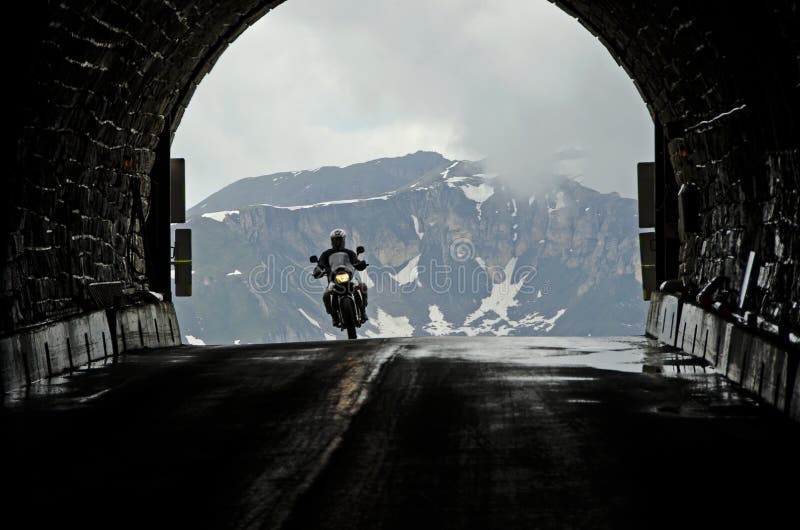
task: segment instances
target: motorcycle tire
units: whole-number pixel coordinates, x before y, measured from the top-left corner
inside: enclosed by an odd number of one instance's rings
[[[353,303],[353,299],[348,296],[341,299],[341,304],[342,322],[347,330],[349,340],[350,339],[357,339],[355,317],[355,309]]]

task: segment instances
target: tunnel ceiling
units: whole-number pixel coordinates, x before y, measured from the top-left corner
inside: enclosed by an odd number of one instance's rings
[[[173,134],[195,89],[232,40],[281,1],[140,1],[53,2],[41,0],[10,8],[9,19],[20,23],[23,38],[13,43],[11,70],[17,73],[11,112],[15,139],[11,179],[13,194],[4,194],[2,332],[87,309],[92,304],[86,288],[90,283],[119,280],[131,287],[147,287],[147,245],[144,226],[151,210],[150,175],[159,138],[166,123]],[[749,252],[756,251],[758,272],[749,306],[779,326],[797,329],[800,321],[798,271],[798,103],[800,99],[799,18],[797,2],[782,0],[766,3],[635,1],[631,0],[575,1],[554,1],[598,37],[633,79],[669,146],[677,184],[691,184],[697,190],[696,225],[681,231],[680,274],[687,282],[700,287],[715,276],[729,277],[732,297],[738,292]]]

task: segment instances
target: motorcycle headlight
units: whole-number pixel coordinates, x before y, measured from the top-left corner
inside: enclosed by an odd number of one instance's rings
[[[345,272],[340,272],[342,273],[337,273],[335,276],[335,281],[337,284],[341,284],[348,283],[350,279],[350,275],[349,274]]]

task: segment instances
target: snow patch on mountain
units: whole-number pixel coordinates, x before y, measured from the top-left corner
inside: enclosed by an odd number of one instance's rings
[[[452,324],[445,319],[443,314],[438,305],[433,304],[429,306],[428,310],[430,322],[422,327],[429,335],[438,336],[449,335],[459,331]]]
[[[467,326],[463,326],[457,329],[469,336],[487,335],[502,336],[507,336],[514,332],[524,328],[528,328],[538,332],[550,332],[554,327],[557,320],[566,313],[566,309],[561,308],[553,316],[547,317],[537,312],[529,314],[519,320],[506,319],[502,317],[492,318],[485,318],[477,325]]]
[[[454,188],[458,187],[458,184],[467,181],[473,181],[472,177],[462,176],[458,176],[456,177],[452,177],[445,179],[445,183],[450,187]]]
[[[290,206],[279,206],[265,203],[260,206],[266,206],[278,209],[281,209],[293,211],[297,210],[343,204],[351,204],[369,201],[380,200],[387,200],[395,194],[393,193],[372,197],[356,199],[347,199],[323,202],[311,204]],[[204,213],[204,217],[208,215]]]
[[[563,191],[558,191],[556,194],[556,204],[554,208],[550,208],[548,205],[548,214],[558,210],[562,209],[566,207],[565,195],[564,195]]]
[[[369,321],[378,331],[368,330],[364,333],[369,337],[408,337],[412,336],[414,332],[414,328],[410,323],[408,317],[404,316],[392,316],[382,309],[380,307],[377,311],[377,317],[371,318]]]
[[[513,281],[513,273],[516,267],[517,257],[512,257],[504,268],[503,273],[502,281],[493,284],[491,293],[482,300],[479,308],[465,319],[464,326],[469,325],[484,316],[489,312],[494,312],[501,320],[509,321],[508,314],[508,309],[517,305],[516,296],[524,283],[526,277],[524,276],[515,283]]]
[[[530,327],[538,331],[543,331],[548,332],[552,330],[557,320],[566,313],[566,308],[561,308],[552,317],[548,318],[543,316],[539,313],[535,312],[523,318],[516,322],[516,325],[524,327]]]
[[[223,222],[226,216],[235,214],[239,214],[239,210],[230,210],[228,211],[223,211],[206,213],[202,214],[202,218],[209,218],[215,221],[219,222]]]
[[[365,284],[369,288],[373,288],[375,284],[372,279],[369,275],[367,271],[357,271],[359,282]]]
[[[316,320],[307,314],[303,309],[299,308],[298,307],[298,312],[300,312],[310,323],[316,327],[321,329],[321,327],[317,320]]]
[[[442,172],[441,175],[444,179],[447,179],[447,177],[451,169],[456,166],[459,162],[455,161]]]
[[[468,185],[459,186],[467,198],[481,204],[490,198],[494,193],[494,188],[490,185],[486,183],[482,183],[478,185]]]
[[[420,230],[420,224],[419,220],[415,215],[411,214],[411,216],[414,226],[415,231],[419,239],[423,238],[424,234],[425,233]]]
[[[448,186],[460,188],[466,197],[470,200],[475,201],[475,205],[478,213],[478,217],[480,220],[482,214],[481,210],[482,204],[492,196],[495,192],[494,188],[490,185],[486,183],[481,183],[476,185],[466,184],[458,186],[454,182],[461,182],[469,177],[455,177],[447,180]]]
[[[565,313],[567,309],[559,309],[552,317],[547,317],[538,312],[531,313],[519,320],[511,319],[508,314],[509,309],[518,305],[517,297],[528,275],[522,275],[514,283],[513,279],[517,258],[515,257],[509,260],[503,271],[502,280],[493,284],[491,293],[481,301],[480,307],[466,318],[463,325],[456,331],[462,331],[469,336],[484,335],[507,336],[520,327],[531,328],[537,331],[550,332],[554,327],[557,320]],[[497,318],[491,318],[492,313]]]
[[[418,264],[421,254],[407,261],[409,262],[397,273],[391,276],[396,280],[398,284],[403,285],[409,284],[416,281],[418,282],[418,275],[419,273]]]
[[[477,326],[462,326],[459,330],[464,332],[468,336],[490,335],[497,336],[508,336],[515,330],[508,321],[498,317],[494,319],[485,319]]]
[[[206,345],[204,341],[203,340],[198,338],[191,335],[185,335],[186,341],[191,345]]]

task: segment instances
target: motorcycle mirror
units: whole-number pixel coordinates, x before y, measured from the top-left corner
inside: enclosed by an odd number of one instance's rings
[[[356,250],[357,254],[360,254],[365,252],[365,250],[363,246],[358,246]]]
[[[314,255],[310,257],[309,260],[312,263],[318,263],[318,257],[315,255]]]

